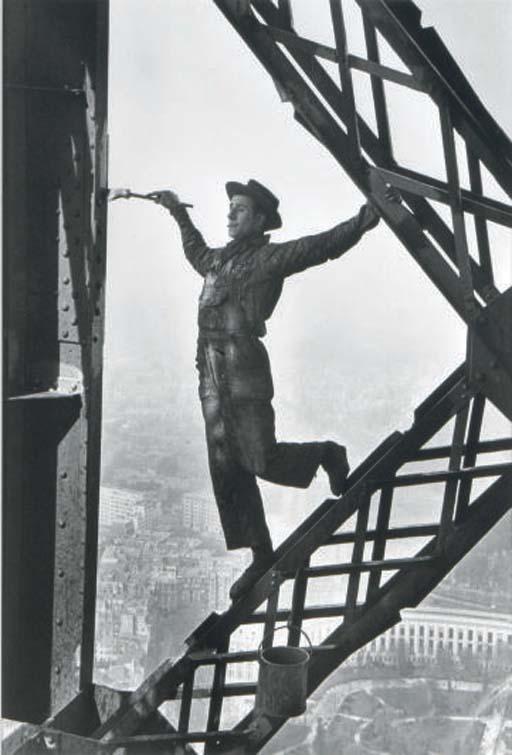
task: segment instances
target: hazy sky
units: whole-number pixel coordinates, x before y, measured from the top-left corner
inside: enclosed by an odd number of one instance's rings
[[[272,237],[282,240],[325,229],[356,212],[364,198],[330,156],[294,120],[291,106],[281,102],[269,76],[210,0],[111,0],[110,137],[110,185],[141,191],[170,187],[195,205],[191,215],[209,242],[217,246],[226,240],[226,198],[223,187],[226,180],[256,178],[269,186],[280,198],[284,227]],[[403,403],[407,411],[464,357],[465,331],[457,317],[383,222],[343,258],[289,279],[270,325],[266,341],[273,367],[279,436],[291,440],[327,436],[344,410],[340,402],[357,402],[363,392],[369,403],[383,401],[400,380],[413,387]],[[162,370],[162,389],[168,393],[176,376],[190,384],[190,401],[197,402],[194,363],[196,307],[201,281],[182,256],[177,229],[165,210],[141,201],[118,201],[109,207],[107,359],[123,355],[156,363]],[[512,133],[512,85],[508,74],[512,36],[512,4],[507,0],[418,0],[425,25],[434,25],[491,112],[508,134]],[[396,156],[403,165],[443,178],[442,154],[437,129],[437,112],[425,95],[403,91],[393,84],[387,86]],[[303,35],[332,45],[327,0],[294,0],[296,28]],[[300,400],[320,394],[332,396],[332,427],[320,427],[300,415]],[[499,282],[505,287],[510,277],[510,236],[490,225]],[[362,51],[357,3],[345,0],[350,49],[355,54]],[[357,444],[357,425],[370,422],[367,416],[351,415],[354,427],[339,427],[338,439]],[[356,96],[364,114],[369,113],[368,82],[363,74],[355,74]],[[375,443],[405,419],[391,417],[376,428]],[[384,63],[399,65],[384,49]],[[335,78],[337,69],[325,64]]]

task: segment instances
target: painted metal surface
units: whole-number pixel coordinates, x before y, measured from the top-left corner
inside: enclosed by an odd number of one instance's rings
[[[347,657],[399,621],[401,608],[417,605],[512,506],[512,470],[508,463],[481,464],[482,455],[512,448],[512,438],[480,439],[482,423],[489,400],[510,417],[510,292],[501,293],[495,286],[486,220],[510,226],[511,207],[482,196],[480,164],[484,164],[509,195],[512,148],[502,131],[486,112],[434,31],[421,29],[419,9],[406,0],[356,0],[362,11],[368,60],[349,55],[338,1],[330,0],[337,48],[329,48],[294,34],[292,3],[261,0],[216,0],[216,4],[270,74],[282,98],[293,103],[297,121],[326,148],[357,185],[373,201],[404,246],[468,326],[468,360],[437,387],[417,408],[409,431],[392,433],[350,476],[348,492],[340,499],[326,499],[278,548],[275,564],[242,599],[221,615],[212,614],[188,639],[189,650],[176,662],[166,661],[141,685],[82,732],[92,753],[123,746],[128,752],[179,751],[186,743],[204,741],[207,753],[240,754],[259,751],[285,720],[254,709],[230,731],[220,729],[222,708],[228,697],[257,694],[256,684],[226,684],[229,665],[256,659],[258,651],[230,652],[230,637],[241,625],[261,623],[264,633],[273,631],[278,620],[290,623],[288,646],[297,647],[304,620],[339,616],[339,624],[320,646],[312,647],[307,690],[310,694]],[[408,171],[396,163],[384,86],[386,80],[428,94],[439,108],[448,181],[444,183]],[[422,525],[392,524],[397,488],[434,484],[439,491],[440,513]],[[371,76],[378,134],[373,132],[356,109],[350,86],[351,67]],[[326,606],[308,603],[308,581],[324,575],[349,575],[344,598]],[[181,700],[177,734],[170,722],[160,721],[160,734],[143,730],[165,700]],[[320,548],[340,544],[351,546],[351,559],[313,567],[309,559]],[[377,32],[384,36],[409,69],[409,74],[393,71],[380,63]],[[211,699],[205,732],[189,731],[191,702],[196,696]],[[458,156],[454,147],[455,130],[465,140],[472,191],[460,188]],[[398,540],[405,544],[421,536],[429,540],[409,558],[388,558],[387,543]],[[72,303],[58,325],[69,333],[63,340],[71,347],[80,344],[80,312],[74,326]],[[467,212],[474,216],[479,257],[470,256],[465,236]],[[343,92],[317,61],[315,55],[339,62]],[[400,185],[404,195],[404,206],[392,205],[384,199],[385,183]],[[450,205],[453,223],[451,228],[428,201],[433,198]],[[427,444],[453,421],[451,441],[445,447]],[[213,687],[201,687],[198,668],[215,665]],[[426,472],[398,472],[410,461],[437,462]],[[293,580],[291,608],[279,608],[281,586]],[[495,478],[482,493],[474,494],[474,479]],[[377,505],[376,525],[370,525],[369,507]],[[28,743],[41,753],[41,738],[32,736]],[[277,43],[286,45],[290,56],[284,56]],[[55,732],[49,720],[43,735]]]
[[[4,307],[6,370],[4,380],[6,451],[4,472],[3,651],[3,714],[22,720],[41,722],[71,700],[92,676],[94,621],[94,595],[87,597],[96,582],[96,525],[98,509],[102,342],[105,259],[105,208],[100,200],[106,187],[106,74],[108,3],[104,0],[30,0],[24,3],[8,0],[4,5],[5,65],[4,69],[5,155],[4,197],[5,237],[5,288]]]

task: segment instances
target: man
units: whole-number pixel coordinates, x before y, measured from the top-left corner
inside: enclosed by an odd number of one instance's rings
[[[215,249],[208,247],[177,195],[171,191],[154,192],[149,196],[169,210],[180,228],[185,256],[205,281],[199,300],[197,358],[199,390],[206,430],[209,464],[215,496],[228,549],[251,547],[253,562],[231,588],[230,595],[233,600],[240,598],[273,563],[273,550],[256,477],[283,485],[304,488],[309,486],[320,466],[327,474],[333,495],[341,496],[349,469],[345,447],[332,442],[294,443],[276,442],[272,404],[273,388],[269,359],[261,339],[266,333],[265,323],[277,304],[286,277],[340,256],[380,221],[370,204],[363,205],[357,215],[326,232],[283,243],[272,243],[266,233],[282,226],[277,196],[252,178],[248,183],[230,182],[225,185],[229,199],[228,230],[231,240],[226,246]]]

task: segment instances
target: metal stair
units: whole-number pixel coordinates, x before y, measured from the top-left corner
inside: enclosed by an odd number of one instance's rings
[[[125,694],[90,684],[77,699],[41,728],[26,729],[23,739],[6,752],[114,753],[193,753],[197,742],[206,754],[258,752],[286,721],[260,714],[254,707],[235,725],[224,726],[223,718],[233,698],[255,698],[256,682],[229,681],[236,664],[252,662],[256,673],[257,645],[246,651],[236,647],[237,629],[255,625],[261,638],[283,622],[289,624],[288,645],[299,645],[299,628],[331,620],[329,633],[313,646],[308,678],[308,695],[345,659],[400,620],[400,609],[417,605],[512,506],[512,464],[509,456],[512,438],[483,433],[484,421],[495,409],[512,419],[512,289],[501,293],[495,284],[487,222],[512,227],[512,206],[483,195],[481,168],[482,163],[504,191],[512,197],[512,144],[484,108],[434,30],[421,28],[421,11],[409,0],[354,0],[361,9],[368,57],[350,55],[340,0],[329,0],[335,43],[331,48],[301,36],[293,28],[291,2],[282,0],[215,0],[216,5],[239,33],[273,79],[282,98],[292,103],[297,121],[324,146],[380,212],[403,245],[468,326],[468,359],[417,408],[410,430],[392,434],[351,474],[349,489],[342,498],[325,500],[279,547],[274,565],[249,592],[222,615],[213,614],[187,639],[188,649],[179,660],[166,660],[135,692]],[[393,157],[393,137],[387,110],[385,85],[387,81],[424,93],[438,106],[447,178],[444,182],[400,166]],[[374,133],[357,109],[351,71],[365,71],[370,77],[378,132]],[[379,36],[385,39],[411,72],[397,71],[380,63]],[[311,602],[308,587],[320,579],[332,579],[332,600],[321,604]],[[461,189],[455,131],[465,143],[471,189]],[[418,524],[413,515],[423,490],[436,504],[428,521]],[[206,700],[204,725],[193,729],[191,711],[195,700]],[[474,221],[478,257],[469,254],[466,224],[468,214]],[[388,203],[383,194],[389,182],[402,191],[404,205]],[[341,86],[337,86],[320,61],[336,62]],[[431,201],[450,206],[452,223],[450,228]],[[402,487],[411,495],[407,518],[399,498]],[[450,432],[450,441],[436,442],[437,434]],[[350,549],[348,557],[336,556],[339,546]],[[166,710],[170,700],[175,704],[172,722]],[[491,464],[481,464],[483,455],[491,455]],[[398,543],[401,555],[392,555]]]
[[[391,435],[351,474],[349,491],[340,499],[326,499],[277,550],[275,563],[248,594],[221,615],[213,614],[188,638],[188,651],[175,662],[165,661],[134,693],[124,694],[120,705],[104,717],[103,723],[80,736],[70,732],[77,714],[75,701],[34,735],[18,752],[39,752],[44,741],[59,742],[60,752],[107,753],[180,752],[179,746],[204,743],[206,753],[255,753],[284,723],[286,719],[264,716],[253,710],[233,728],[221,728],[222,709],[235,697],[256,695],[256,676],[253,683],[231,683],[226,680],[229,670],[236,664],[257,661],[257,649],[230,651],[230,641],[239,627],[259,624],[262,637],[283,622],[289,623],[288,645],[299,645],[299,628],[329,619],[337,623],[324,640],[313,647],[308,680],[309,695],[345,659],[400,620],[400,609],[417,605],[512,506],[512,462],[479,463],[484,454],[501,454],[512,449],[512,438],[480,439],[486,401],[484,396],[468,387],[463,364],[417,409],[411,429]],[[411,514],[416,492],[436,486],[439,503],[438,514],[423,524],[394,524],[396,492],[401,488],[411,489]],[[345,586],[331,603],[313,604],[307,598],[309,582],[324,577],[333,578],[333,594],[345,575]],[[202,730],[189,730],[192,700],[207,700],[208,718]],[[179,703],[174,729],[158,709],[170,699]],[[345,562],[326,555],[337,545],[350,545],[352,555]],[[428,445],[438,433],[450,426],[452,442],[446,445]],[[282,607],[279,596],[288,582],[293,586],[291,600]],[[409,555],[396,558],[387,553],[398,540]],[[214,668],[213,680],[207,685],[201,679],[204,668]],[[490,483],[482,492],[473,493],[474,481],[483,479]],[[84,693],[84,706],[90,705],[92,694],[106,691],[92,688]],[[323,564],[312,563],[319,554],[328,556]]]

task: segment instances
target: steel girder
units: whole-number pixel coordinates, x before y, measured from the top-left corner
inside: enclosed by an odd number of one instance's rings
[[[483,196],[481,164],[485,166],[508,196],[512,196],[512,147],[510,141],[484,108],[434,30],[421,28],[419,10],[409,0],[355,0],[361,9],[367,48],[367,60],[348,53],[340,0],[329,0],[336,46],[331,48],[299,36],[290,24],[290,15],[269,0],[215,0],[216,5],[239,33],[273,79],[282,98],[292,103],[296,119],[325,147],[376,208],[400,241],[468,326],[468,378],[474,381],[478,372],[481,390],[512,420],[512,354],[510,324],[512,317],[512,291],[500,292],[495,285],[487,224],[488,220],[508,228],[512,224],[512,206]],[[390,126],[384,84],[387,80],[425,94],[438,108],[447,179],[446,183],[399,166],[393,156],[393,134]],[[370,75],[378,133],[372,131],[357,108],[352,83],[352,70],[362,71]],[[380,64],[378,33],[410,69],[408,75]],[[460,167],[455,146],[455,130],[464,141],[472,190],[460,189]],[[469,253],[466,226],[467,214],[474,218],[479,259]],[[400,206],[384,200],[385,185],[391,183],[401,190],[406,203]],[[341,89],[317,59],[324,58],[338,64]],[[428,199],[450,206],[452,224],[450,228]],[[479,369],[475,369],[472,357],[479,352]]]
[[[215,0],[217,5],[270,73],[282,97],[292,102],[297,120],[327,149],[372,202],[406,248],[468,326],[468,359],[417,408],[411,429],[390,435],[351,476],[349,489],[341,499],[326,499],[279,548],[275,563],[250,592],[223,614],[212,614],[188,639],[189,650],[175,662],[167,660],[136,690],[99,714],[78,718],[70,705],[12,752],[44,752],[44,736],[50,736],[57,751],[66,752],[66,738],[83,737],[85,752],[193,752],[191,743],[204,742],[205,752],[239,754],[259,751],[286,719],[266,716],[254,709],[233,727],[222,727],[222,716],[234,698],[255,698],[256,682],[229,681],[229,670],[258,658],[257,648],[242,650],[230,647],[238,628],[256,626],[267,635],[283,620],[290,624],[288,645],[298,645],[301,626],[330,619],[336,625],[313,649],[308,680],[309,695],[346,658],[400,620],[400,609],[417,605],[512,506],[512,464],[501,456],[512,449],[511,437],[481,437],[488,399],[510,418],[511,340],[509,334],[510,292],[501,293],[495,285],[486,223],[490,220],[510,228],[512,207],[482,195],[481,162],[510,196],[511,144],[483,108],[435,32],[421,29],[418,9],[406,0],[355,0],[362,11],[368,58],[349,54],[340,3],[330,0],[335,43],[332,48],[298,36],[292,27],[291,3],[287,0]],[[386,80],[430,95],[439,109],[447,176],[444,183],[396,164],[385,94]],[[436,488],[438,509],[423,523],[397,522],[399,490],[409,490],[411,497]],[[371,76],[378,133],[371,130],[357,109],[350,75],[354,68]],[[322,604],[310,602],[308,586],[323,578],[334,579],[343,593]],[[380,64],[377,33],[381,34],[409,67],[409,75]],[[461,190],[454,141],[455,128],[466,143],[471,190]],[[468,212],[474,217],[479,258],[470,256],[464,227]],[[193,701],[207,700],[207,717],[199,730],[190,723]],[[395,184],[403,193],[405,206],[390,205],[384,198],[385,183]],[[175,727],[157,711],[168,700],[179,705]],[[322,57],[338,64],[341,89],[317,60]],[[430,199],[450,205],[452,229],[431,204]],[[94,686],[82,692],[86,706],[96,712]],[[443,445],[431,444],[438,433],[451,427],[451,440]],[[399,542],[409,555],[394,558],[389,552]],[[349,558],[335,556],[338,545],[350,548]],[[206,684],[201,672],[214,668],[213,678]],[[498,455],[491,464],[481,464],[482,455]],[[291,597],[281,602],[291,584]]]
[[[107,0],[27,0],[6,0],[4,7],[4,269],[6,285],[4,301],[4,401],[3,610],[3,716],[40,723],[71,700],[92,678],[93,667],[100,437],[106,223],[106,209],[103,198],[106,187],[108,4]]]
[[[189,754],[194,742],[204,743],[206,753],[256,753],[287,719],[264,716],[253,710],[233,728],[221,727],[222,717],[233,699],[255,697],[256,679],[251,683],[226,680],[229,672],[239,664],[257,661],[257,647],[250,650],[230,649],[230,641],[240,627],[258,626],[262,634],[272,632],[279,621],[290,624],[288,644],[299,645],[298,628],[331,619],[335,626],[321,643],[314,645],[308,679],[308,695],[351,654],[400,621],[400,609],[417,605],[512,506],[512,463],[501,456],[512,449],[512,437],[484,439],[481,434],[486,405],[486,397],[468,386],[463,364],[417,408],[411,429],[392,434],[351,474],[349,491],[340,499],[326,499],[277,550],[275,563],[248,594],[221,615],[213,614],[187,639],[189,650],[177,661],[166,660],[134,693],[125,694],[119,707],[112,706],[100,717],[90,715],[88,724],[79,718],[86,753],[112,753],[118,748],[128,753],[155,752],[179,753],[186,744]],[[51,737],[53,743],[76,737],[77,715],[71,706],[30,736],[26,745],[5,752],[41,752],[45,737]],[[437,512],[422,524],[397,522],[399,489],[410,490],[411,510],[420,491],[437,492]],[[338,589],[337,597],[323,604],[310,603],[307,586],[322,578],[331,578]],[[148,734],[148,724],[167,700],[180,706],[174,727],[163,715]],[[208,715],[202,728],[190,729],[192,701],[206,700]],[[451,442],[445,445],[431,444],[437,433],[451,427]],[[350,548],[350,556],[341,562],[334,549],[341,544]],[[392,557],[388,551],[398,543],[408,552],[407,556]],[[291,599],[281,606],[280,595],[286,594],[286,585],[292,585]],[[482,456],[501,454],[492,464],[480,464]],[[86,707],[91,708],[92,687],[83,693]],[[204,682],[204,669],[214,668],[213,680]],[[475,490],[476,480],[490,482],[484,490]]]

